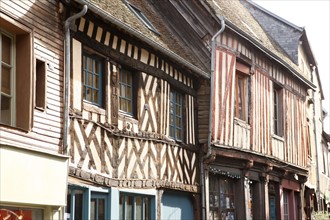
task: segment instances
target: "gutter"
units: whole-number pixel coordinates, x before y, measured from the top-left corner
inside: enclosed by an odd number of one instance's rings
[[[110,14],[106,12],[92,3],[86,0],[73,0],[76,2],[83,5],[87,5],[90,10],[91,11],[117,26],[123,29],[129,33],[130,34],[139,39],[143,39],[144,42],[158,50],[162,53],[169,57],[169,58],[174,60],[180,64],[185,66],[187,67],[198,75],[206,79],[210,79],[209,73],[206,72],[194,65],[184,59],[180,56],[170,50],[166,48],[165,48],[158,43],[152,40],[147,37],[142,33],[134,29],[128,25],[119,20]]]
[[[210,96],[209,117],[208,139],[207,144],[208,148],[207,153],[206,155],[202,157],[202,159],[200,163],[201,169],[201,181],[200,179],[201,185],[202,209],[202,219],[205,220],[206,218],[206,204],[205,197],[206,199],[205,184],[205,177],[204,162],[209,163],[212,159],[211,135],[212,131],[213,123],[212,113],[213,105],[213,96],[212,96],[214,89],[214,67],[215,61],[214,63],[215,55],[215,48],[216,44],[215,41],[218,36],[224,31],[226,25],[225,22],[224,18],[220,17],[221,23],[221,29],[214,35],[213,36],[211,40],[212,45],[211,52],[211,71]]]
[[[70,27],[73,23],[74,25],[75,20],[85,15],[88,9],[87,5],[84,5],[82,10],[79,13],[75,14],[65,20],[64,24],[65,36],[65,46],[64,50],[65,52],[64,57],[65,55],[64,62],[65,63],[64,70],[65,80],[64,93],[65,97],[64,98],[64,119],[63,140],[63,154],[65,155],[67,154],[68,142],[68,137],[69,123],[70,125],[69,118],[69,111],[70,83],[70,74],[71,62],[70,64],[71,59],[70,46],[71,48],[70,33]]]
[[[289,65],[283,60],[275,54],[255,40],[242,31],[233,24],[231,22],[227,21],[227,27],[243,38],[247,40],[253,44],[256,47],[268,56],[273,59],[292,73],[293,75],[310,88],[314,90],[315,92],[316,86],[308,80],[302,76],[293,68]]]

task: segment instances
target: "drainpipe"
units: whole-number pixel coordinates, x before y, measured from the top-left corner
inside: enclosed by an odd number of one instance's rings
[[[88,9],[87,5],[84,5],[82,10],[78,13],[68,18],[67,19],[64,24],[65,36],[65,49],[64,47],[65,52],[64,57],[65,55],[64,66],[64,76],[65,80],[64,95],[65,95],[64,100],[64,119],[63,140],[63,154],[65,155],[67,154],[68,142],[69,117],[69,112],[70,84],[70,70],[71,62],[70,64],[71,59],[70,46],[71,48],[70,39],[70,26],[73,25],[75,20],[85,15]]]
[[[224,18],[220,17],[221,23],[221,29],[212,37],[211,42],[212,46],[211,51],[211,71],[210,98],[210,103],[209,110],[210,108],[209,119],[208,139],[207,144],[208,148],[207,153],[206,155],[202,157],[201,164],[201,186],[202,206],[202,219],[205,220],[206,218],[206,203],[205,182],[205,178],[204,161],[206,164],[211,157],[212,155],[211,141],[212,125],[212,119],[213,99],[212,95],[214,90],[214,69],[215,61],[214,63],[215,55],[215,49],[216,43],[215,41],[218,36],[224,31],[225,27],[225,22]]]
[[[319,212],[320,210],[320,182],[319,163],[319,158],[318,151],[319,145],[317,137],[316,112],[316,101],[315,92],[313,92],[313,98],[314,102],[313,107],[313,114],[314,132],[314,137],[316,152],[315,150],[316,156],[316,176],[317,180],[316,184],[316,190],[317,206]],[[313,76],[314,72],[316,75],[316,66],[313,66],[313,68],[311,76],[311,80],[313,83]]]

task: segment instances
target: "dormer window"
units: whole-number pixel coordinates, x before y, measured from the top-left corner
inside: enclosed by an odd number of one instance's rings
[[[147,17],[143,14],[141,10],[140,10],[136,7],[130,3],[128,1],[127,4],[130,9],[148,29],[159,35],[160,35],[160,34],[152,24]]]

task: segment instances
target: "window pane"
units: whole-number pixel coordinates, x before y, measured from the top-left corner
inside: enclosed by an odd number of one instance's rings
[[[123,212],[124,206],[124,202],[125,196],[121,194],[120,196],[119,205],[119,219],[122,220],[124,219],[124,215],[123,217],[124,211]]]
[[[135,218],[136,220],[140,220],[144,219],[142,217],[142,212],[143,208],[142,203],[142,197],[140,196],[136,196],[135,211]]]
[[[92,72],[93,72],[93,60],[91,58],[87,58],[87,68],[86,66],[87,71]]]
[[[125,216],[127,218],[125,218],[126,220],[129,219],[133,219],[133,197],[131,196],[126,196],[125,212]]]
[[[144,212],[144,218],[145,220],[149,220],[151,218],[150,213],[150,208],[151,204],[150,206],[151,200],[147,197],[145,197],[144,200],[144,207],[145,205]]]
[[[90,220],[96,220],[96,199],[91,199],[90,206]]]
[[[98,199],[98,220],[105,220],[105,199]]]
[[[97,90],[93,90],[93,100],[92,101],[96,103],[98,103],[98,91]]]
[[[91,87],[93,86],[93,74],[92,73],[88,73],[88,78],[86,84],[87,85]]]
[[[99,82],[98,84],[99,80],[99,76],[98,75],[94,75],[93,82],[93,86],[94,88],[98,88],[99,86]]]
[[[9,95],[11,94],[11,76],[10,71],[11,69],[7,67],[3,66],[2,65],[1,78],[2,76],[1,81],[1,92],[5,93]]]
[[[4,35],[1,35],[2,47],[1,46],[2,53],[2,57],[1,61],[6,63],[10,65],[11,64],[10,60],[11,56],[11,39],[8,37]]]
[[[86,88],[86,100],[91,101],[92,101],[92,92],[90,88]]]
[[[0,106],[1,104],[0,121],[1,123],[9,125],[11,124],[11,98],[3,95],[1,95],[1,101]]]

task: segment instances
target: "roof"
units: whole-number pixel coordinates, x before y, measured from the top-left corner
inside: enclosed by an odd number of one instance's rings
[[[274,39],[278,45],[282,48],[293,62],[298,66],[298,46],[301,41],[305,52],[307,54],[308,60],[310,64],[317,67],[317,62],[314,55],[308,39],[306,31],[304,27],[300,27],[271,12],[250,0],[241,0],[241,2],[249,11],[262,27],[268,34],[270,38]],[[322,100],[324,97],[323,92],[319,76],[318,70],[316,67],[316,73],[318,80],[317,84],[318,84],[321,92]],[[315,80],[313,83],[315,84]]]
[[[112,23],[120,29],[126,32],[142,41],[143,41],[156,50],[159,51],[170,58],[174,61],[188,68],[198,75],[209,79],[209,74],[197,59],[189,53],[187,51],[177,39],[159,22],[154,22],[162,20],[157,13],[144,1],[128,1],[145,14],[157,31],[156,33],[148,28],[129,7],[127,1],[123,0],[73,0],[80,4],[86,4],[91,12],[92,10],[96,15],[100,16],[107,21]]]
[[[235,31],[240,33],[249,40],[257,46],[261,48],[266,53],[285,67],[295,76],[311,88],[316,88],[313,84],[301,74],[300,68],[293,62],[285,51],[279,45],[274,39],[272,39],[250,12],[243,4],[240,0],[206,0],[210,8],[213,10],[216,15],[224,17],[226,21],[227,26],[231,27]]]

